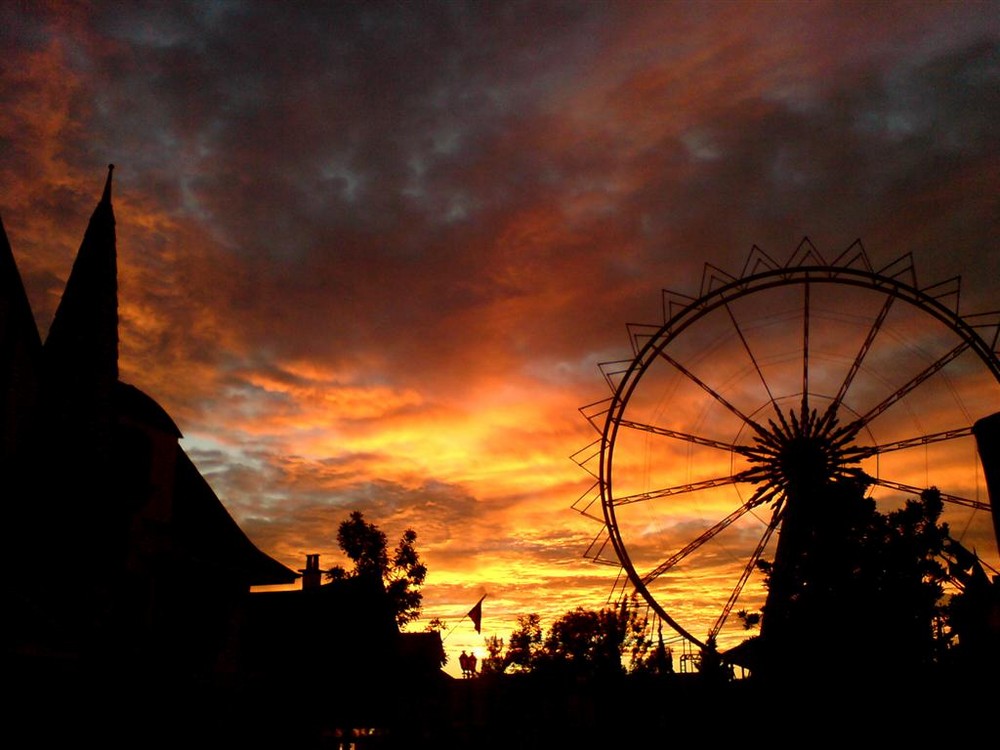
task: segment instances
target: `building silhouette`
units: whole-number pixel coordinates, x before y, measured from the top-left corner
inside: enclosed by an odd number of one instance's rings
[[[307,555],[306,567],[296,572],[259,550],[242,531],[180,445],[181,432],[166,411],[142,389],[119,380],[117,255],[110,166],[104,190],[92,215],[47,337],[42,341],[4,227],[0,220],[0,492],[5,512],[3,554],[9,576],[3,631],[5,673],[18,690],[8,708],[19,736],[33,732],[39,742],[79,738],[91,733],[174,743],[194,732],[232,742],[287,741],[310,745],[324,732],[350,732],[415,718],[415,706],[405,717],[385,710],[384,684],[423,684],[424,705],[442,679],[443,650],[439,633],[400,633],[382,582],[358,579],[323,584],[318,555]],[[251,594],[251,587],[292,583],[302,577],[302,589]],[[307,715],[289,727],[288,713]],[[295,683],[303,694],[287,690]]]
[[[125,670],[195,675],[236,669],[231,658],[251,585],[293,583],[299,575],[259,550],[236,524],[178,442],[182,434],[165,410],[139,388],[118,379],[118,304],[115,220],[112,203],[112,168],[88,226],[47,337],[42,343],[5,231],[0,223],[0,406],[0,471],[7,521],[4,551],[9,570],[24,570],[8,589],[5,653],[14,666],[36,676],[52,669],[108,673]]]

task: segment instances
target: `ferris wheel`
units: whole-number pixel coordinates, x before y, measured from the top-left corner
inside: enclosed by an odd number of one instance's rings
[[[595,481],[573,507],[602,524],[586,556],[618,567],[656,615],[692,644],[726,649],[747,638],[743,624],[733,611],[759,611],[767,595],[758,562],[773,557],[790,507],[794,508],[804,476],[834,481],[852,477],[864,483],[879,510],[888,512],[931,486],[940,490],[951,535],[995,569],[998,564],[997,533],[972,425],[1000,411],[999,312],[959,315],[960,279],[919,287],[910,254],[876,270],[859,241],[829,263],[806,238],[783,265],[755,246],[738,276],[706,264],[697,296],[663,291],[663,323],[628,326],[634,356],[600,366],[612,395],[580,409],[599,437],[572,457]]]

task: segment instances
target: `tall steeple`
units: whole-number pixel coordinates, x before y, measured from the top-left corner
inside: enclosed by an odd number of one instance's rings
[[[115,219],[111,199],[113,164],[109,166],[103,194],[91,218],[44,345],[44,356],[47,386],[45,395],[57,421],[63,421],[75,435],[65,437],[79,440],[82,434],[96,452],[106,455],[110,450],[111,428],[113,420],[112,399],[118,376],[118,311]]]
[[[66,366],[77,370],[84,368],[116,380],[118,373],[117,364],[118,342],[117,271],[115,221],[111,200],[113,165],[109,165],[107,179],[102,197],[92,215],[45,343],[46,358],[50,366]]]
[[[27,296],[1,219],[0,220],[0,465],[5,476],[9,476],[8,470],[17,459],[15,455],[18,446],[22,444],[31,419],[38,383],[41,342]]]

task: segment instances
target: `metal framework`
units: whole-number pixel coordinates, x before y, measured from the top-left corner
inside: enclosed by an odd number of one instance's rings
[[[927,484],[916,467],[931,446],[971,445],[973,421],[1000,409],[1000,312],[960,316],[958,278],[919,289],[909,254],[876,271],[859,241],[829,263],[806,238],[783,266],[754,246],[739,277],[706,264],[698,297],[663,291],[664,322],[657,326],[629,326],[635,357],[600,365],[613,395],[580,409],[600,437],[572,458],[596,479],[573,508],[603,524],[586,554],[598,562],[617,564],[656,615],[694,645],[714,644],[769,546],[779,536],[788,504],[803,481],[857,480],[898,497],[920,493],[929,484],[968,480],[967,466],[938,464],[935,481]],[[727,529],[743,524],[743,559],[730,566],[734,578],[703,637],[677,614],[683,583],[691,577],[696,552],[721,540]],[[633,454],[639,435],[663,457],[701,450],[729,457],[730,473],[635,489],[640,483]],[[778,359],[772,352],[774,342],[754,332],[755,320],[779,295],[786,312],[790,293],[801,292],[790,320],[799,330],[779,329],[790,354]],[[691,512],[675,502],[729,491],[732,509],[716,521],[702,517],[703,529],[678,544],[675,531]],[[650,382],[686,382],[689,401],[701,399],[699,414],[721,414],[716,423],[729,425],[727,435],[704,421],[689,425],[689,402],[669,409],[670,388],[662,395],[660,412],[648,407]],[[723,379],[699,348],[704,331],[733,340],[729,358],[742,358],[739,383]],[[823,318],[852,315],[854,353],[838,361],[823,347]],[[922,390],[938,379],[953,396],[950,413],[934,413],[935,430],[924,432]],[[942,491],[946,505],[988,518],[991,508],[988,500]],[[656,564],[649,563],[651,517],[671,532]],[[879,375],[894,352],[903,352],[908,369],[888,386]],[[897,318],[924,324],[907,330],[911,338],[933,329],[937,337],[933,343],[901,339],[892,327]],[[830,310],[839,293],[864,299],[865,310]],[[900,412],[906,428],[879,440],[879,425]],[[970,376],[980,384],[970,407],[956,393]],[[645,509],[644,526],[623,522],[634,505]],[[905,457],[888,472],[881,466],[890,454]],[[788,361],[798,367],[798,376],[787,378]]]

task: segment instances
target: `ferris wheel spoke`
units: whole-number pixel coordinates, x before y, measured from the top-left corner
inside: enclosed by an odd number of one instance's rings
[[[772,497],[777,491],[770,487],[766,486],[758,489],[750,499],[721,520],[647,574],[642,579],[643,585],[647,585],[692,553],[751,510]]]
[[[973,435],[972,426],[938,432],[872,446],[859,446],[858,450],[867,455],[879,454],[916,447],[924,446],[933,443],[957,439]]]
[[[809,386],[809,345],[810,323],[810,285],[807,279],[803,285],[804,289],[803,314],[803,356],[802,379],[801,415],[804,422],[809,412],[809,404],[808,400]]]
[[[963,341],[947,353],[926,368],[865,414],[842,430],[858,430],[872,421],[900,400],[933,375],[938,372],[969,348],[969,343]]]
[[[989,504],[983,502],[941,492],[940,493],[940,499],[947,503],[989,512],[991,509]],[[923,493],[926,489],[882,478],[873,478],[874,483],[887,488],[894,489],[909,494],[918,496]]]
[[[761,425],[746,415],[719,393],[676,360],[661,349],[657,354],[664,359],[713,398],[724,407],[761,435],[765,435],[766,431]]]
[[[725,309],[742,344],[762,384],[775,411],[780,415],[780,409],[760,366],[739,324],[728,303],[726,303]]]
[[[856,356],[837,393],[824,414],[822,424],[827,424],[835,417],[875,339],[883,324],[895,299],[893,296],[888,296],[879,313],[869,330]]]
[[[758,562],[772,535],[780,524],[784,514],[784,505],[776,508],[769,523],[757,544],[719,617],[709,633],[710,639],[718,635],[739,598],[746,584],[756,567]]]
[[[618,424],[624,427],[644,431],[663,436],[704,446],[716,448],[729,452],[736,452],[746,456],[748,447],[715,440],[696,435],[629,420],[620,420]]]
[[[714,478],[691,483],[624,496],[612,499],[612,505],[617,506],[684,494],[736,483],[740,481],[745,481],[745,472],[736,475]]]

